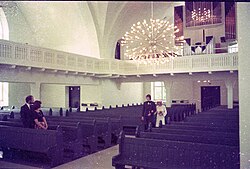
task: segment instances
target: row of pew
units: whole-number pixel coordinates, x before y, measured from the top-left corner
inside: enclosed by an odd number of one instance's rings
[[[34,152],[39,153],[45,155],[49,162],[51,167],[56,166],[64,162],[63,157],[64,153],[69,151],[73,153],[72,160],[83,156],[84,155],[93,153],[116,144],[117,139],[119,134],[121,130],[121,120],[119,117],[120,116],[108,118],[110,117],[80,116],[61,116],[57,114],[54,116],[46,113],[46,109],[44,112],[46,118],[48,122],[49,127],[47,131],[24,128],[23,129],[19,114],[20,110],[16,109],[13,109],[11,114],[13,114],[13,110],[15,111],[15,115],[2,119],[0,122],[0,148],[5,154],[11,149],[22,150]],[[3,113],[8,114],[8,111]],[[84,111],[80,113],[83,115]],[[75,113],[73,110],[71,113]],[[137,106],[133,106],[134,108]]]
[[[124,131],[125,128],[131,126],[135,128],[132,134],[135,134],[136,128],[137,126],[142,124],[141,120],[142,105],[133,105],[135,106],[121,107],[84,112],[69,112],[66,117],[56,114],[52,115],[44,113],[48,123],[49,127],[47,131],[22,128],[22,123],[19,117],[15,114],[13,118],[8,118],[0,121],[0,147],[4,152],[10,149],[22,149],[20,150],[38,152],[47,156],[51,166],[56,166],[63,163],[63,155],[67,152],[72,152],[72,160],[81,157],[86,154],[90,154],[117,144],[117,140],[121,131]],[[185,119],[183,118],[194,113],[195,105],[183,105],[167,109],[169,112],[169,118],[174,121],[180,121]],[[15,109],[16,113],[21,111]]]
[[[75,113],[76,112],[80,112],[80,109],[78,108],[72,108],[52,107],[43,107],[41,108],[42,112],[46,115],[53,116],[68,116],[71,112]],[[15,118],[20,118],[20,109],[15,107],[15,106],[10,107],[12,108],[5,107],[1,107],[0,110],[0,120],[6,119],[9,118],[14,118],[15,115]],[[86,111],[81,111],[81,113],[92,112],[106,110],[120,108],[117,104],[114,108],[110,105],[109,107],[103,107],[105,106],[100,107],[96,107],[96,106],[92,107],[88,107],[84,110]],[[133,107],[135,107],[141,105],[141,103],[137,103],[135,104],[128,104],[126,105],[122,104],[122,108]]]
[[[239,150],[239,114],[238,110],[216,110],[216,108],[205,112],[202,112],[194,116],[185,117],[184,121],[178,122],[174,122],[169,125],[162,126],[161,128],[152,128],[151,132],[145,131],[139,126],[137,127],[136,136],[135,138],[127,137],[124,132],[121,132],[119,138],[119,154],[112,158],[112,164],[116,169],[120,169],[127,165],[140,168],[141,167],[149,169],[191,169],[189,168],[196,169],[240,169]]]
[[[5,158],[5,154],[6,154],[11,150],[23,150],[37,153],[42,154],[47,156],[49,162],[49,166],[53,167],[62,164],[63,156],[63,132],[60,126],[57,127],[56,130],[36,130],[27,128],[8,126],[10,125],[2,125],[1,123],[0,128],[0,150],[3,151],[3,158]]]

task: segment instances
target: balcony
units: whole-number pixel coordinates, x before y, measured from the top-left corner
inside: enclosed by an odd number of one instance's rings
[[[74,73],[80,75],[93,76],[103,78],[103,77],[114,78],[118,78],[122,76],[133,75],[159,74],[176,73],[202,72],[217,71],[225,71],[238,70],[238,53],[230,53],[208,54],[195,55],[178,57],[167,63],[158,65],[138,64],[133,61],[127,60],[103,59],[98,59],[70,53],[49,49],[3,40],[0,40],[0,65],[9,65],[13,67],[24,67],[40,69],[44,71],[49,70],[56,72],[61,71]]]

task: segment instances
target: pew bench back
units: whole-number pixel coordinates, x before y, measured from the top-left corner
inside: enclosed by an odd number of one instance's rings
[[[1,126],[0,129],[0,147],[5,148],[10,148],[23,150],[27,151],[36,152],[47,154],[48,158],[51,160],[51,164],[52,166],[60,164],[62,162],[63,148],[63,140],[62,131],[60,127],[58,127],[56,131],[50,130],[38,130],[26,128],[14,127],[5,126]]]
[[[128,165],[139,167],[143,167],[151,169],[170,169],[179,168],[177,169],[192,168],[198,169],[206,168],[223,169],[221,168],[239,169],[239,147],[220,145],[213,145],[198,143],[192,143],[177,141],[162,140],[145,138],[132,138],[126,137],[122,133],[119,142],[119,155],[112,157],[112,166],[114,166],[118,169]]]

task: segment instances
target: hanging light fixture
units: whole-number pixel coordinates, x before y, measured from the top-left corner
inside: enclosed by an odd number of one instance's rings
[[[204,22],[210,19],[211,17],[211,13],[210,9],[202,8],[204,9],[198,8],[197,12],[195,9],[191,12],[192,16],[191,16],[194,21]]]
[[[200,22],[201,24],[205,22],[207,22],[211,19],[212,15],[211,11],[212,9],[212,3],[210,2],[193,2],[193,10],[191,12],[191,17],[194,22],[199,25]]]
[[[121,45],[125,47],[125,54],[124,52],[125,57],[131,60],[134,60],[140,63],[151,64],[156,63],[156,64],[168,62],[172,59],[177,56],[179,51],[179,47],[175,46],[174,40],[175,36],[174,34],[180,31],[174,25],[169,23],[169,21],[157,19],[154,19],[153,14],[153,2],[151,2],[151,17],[148,24],[144,18],[143,22],[138,22],[132,25],[130,32],[126,32],[122,38]]]

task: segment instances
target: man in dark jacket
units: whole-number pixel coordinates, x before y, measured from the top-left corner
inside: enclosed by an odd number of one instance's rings
[[[156,110],[156,106],[154,102],[152,101],[151,100],[151,95],[147,94],[149,95],[146,95],[146,100],[148,100],[144,102],[143,106],[142,119],[145,123],[145,130],[150,130],[150,127],[152,127],[154,120],[154,114]]]
[[[21,107],[20,116],[21,114],[21,119],[23,123],[23,126],[26,128],[34,128],[34,122],[32,114],[31,105],[32,105],[34,101],[34,97],[32,95],[28,95],[30,96],[27,96],[25,100],[26,100],[26,103]]]

